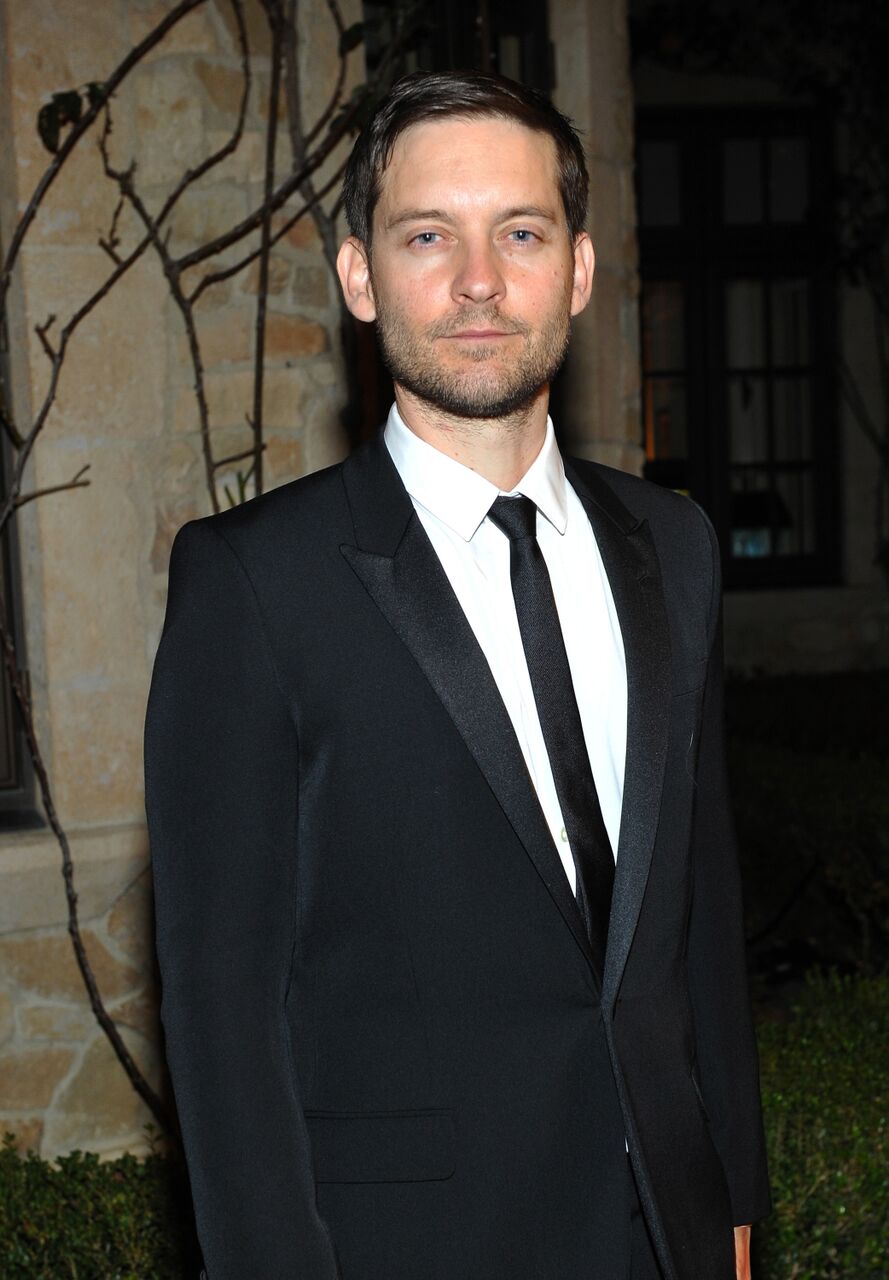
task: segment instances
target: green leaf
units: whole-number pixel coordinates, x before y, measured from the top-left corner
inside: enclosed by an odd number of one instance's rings
[[[80,92],[76,90],[67,90],[53,95],[53,102],[57,104],[59,111],[60,123],[63,125],[71,123],[75,124],[80,121],[83,109],[83,103]]]
[[[37,120],[37,130],[42,143],[51,154],[58,152],[60,136],[60,116],[58,107],[55,102],[50,102],[43,105],[40,109]]]
[[[364,39],[365,29],[365,24],[362,22],[358,22],[347,28],[341,33],[339,44],[339,50],[340,56],[344,56],[359,46]]]

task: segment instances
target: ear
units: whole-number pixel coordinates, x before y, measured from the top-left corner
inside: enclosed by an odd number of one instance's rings
[[[570,314],[574,316],[584,310],[590,300],[595,264],[595,255],[589,235],[582,231],[576,238],[574,246],[574,271]]]
[[[360,321],[370,322],[376,319],[376,310],[374,302],[369,263],[369,254],[364,244],[351,235],[341,245],[337,258],[337,270],[347,309]]]

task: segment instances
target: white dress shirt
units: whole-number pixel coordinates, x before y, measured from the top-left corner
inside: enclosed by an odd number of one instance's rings
[[[510,579],[509,539],[486,516],[500,490],[485,478],[426,443],[410,430],[393,404],[383,439],[488,663],[519,742],[531,778],[571,886],[576,892],[576,874],[533,695],[517,620]],[[580,714],[584,737],[606,827],[615,857],[618,845],[626,752],[627,681],[623,643],[612,594],[592,528],[578,496],[568,482],[549,418],[544,443],[536,459],[512,492],[528,497],[538,507],[537,536],[551,579]]]

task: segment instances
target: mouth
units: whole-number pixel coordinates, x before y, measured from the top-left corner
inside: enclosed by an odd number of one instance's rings
[[[472,329],[459,332],[454,334],[444,335],[449,338],[459,340],[486,341],[511,337],[516,335],[515,331],[502,331],[491,329]]]

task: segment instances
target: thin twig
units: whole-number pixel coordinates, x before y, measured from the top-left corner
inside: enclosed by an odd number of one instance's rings
[[[17,510],[26,504],[38,498],[52,494],[78,488],[89,487],[91,482],[80,478],[90,469],[90,464],[86,463],[69,482],[43,488],[17,497],[13,506]]]
[[[42,202],[69,156],[84,135],[91,127],[100,111],[133,68],[153,49],[178,22],[207,0],[183,0],[128,54],[103,84],[101,92],[68,135],[39,181],[13,233],[0,275],[0,314],[3,310],[11,274],[22,244]]]
[[[80,930],[77,907],[78,899],[74,884],[74,871],[69,840],[57,814],[46,767],[37,742],[31,706],[17,663],[16,653],[5,611],[5,603],[0,592],[0,642],[10,687],[17,706],[35,774],[39,785],[44,813],[61,851],[63,876],[68,914],[68,932],[93,1013],[109,1041],[133,1088],[143,1100],[164,1131],[177,1141],[177,1127],[160,1098],[151,1087],[137,1065],[103,1003]]]
[[[255,455],[255,448],[252,444],[251,447],[236,453],[214,461],[213,465],[215,469],[219,469]],[[265,450],[266,446],[263,442],[260,447]]]
[[[255,495],[263,492],[263,407],[266,322],[271,240],[271,224],[272,212],[269,202],[275,186],[275,167],[283,40],[283,15],[278,0],[266,0],[265,7],[271,30],[271,73],[269,89],[263,191],[264,195],[255,322],[254,364],[252,429],[254,450],[252,472]]]

